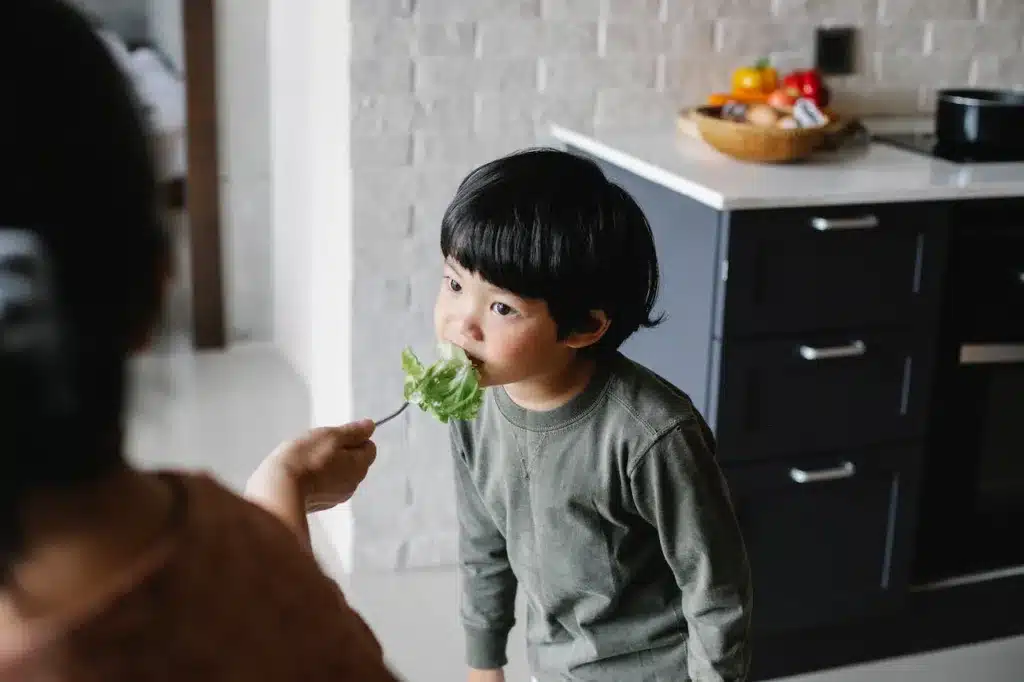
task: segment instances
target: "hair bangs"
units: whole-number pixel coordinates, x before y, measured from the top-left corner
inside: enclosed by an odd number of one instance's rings
[[[534,149],[516,152],[475,169],[462,181],[442,220],[440,244],[443,256],[471,273],[518,296],[545,301],[562,337],[593,328],[595,310],[604,312],[611,321],[606,333],[587,351],[598,353],[615,349],[638,328],[656,326],[661,319],[650,317],[660,281],[652,231],[640,207],[626,191],[608,180],[594,161],[558,150]]]
[[[507,215],[473,215],[463,211],[453,210],[445,218],[442,229],[441,248],[444,256],[455,260],[459,265],[496,286],[526,298],[548,298],[574,274],[567,271],[574,260],[569,252],[572,241],[564,238],[559,230],[552,230],[537,216],[525,216],[515,211]]]

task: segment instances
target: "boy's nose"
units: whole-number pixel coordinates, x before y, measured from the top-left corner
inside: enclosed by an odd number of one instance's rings
[[[482,331],[479,325],[471,315],[465,315],[460,318],[458,325],[459,333],[466,338],[474,341],[478,341],[482,340]]]

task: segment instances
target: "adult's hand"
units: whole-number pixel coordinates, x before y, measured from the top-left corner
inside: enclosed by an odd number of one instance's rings
[[[281,444],[264,460],[250,478],[245,493],[247,498],[271,512],[292,529],[308,548],[310,543],[306,514],[331,508],[349,500],[365,477],[376,456],[376,445],[370,440],[376,424],[368,419],[335,427],[322,427],[313,429],[301,437]]]

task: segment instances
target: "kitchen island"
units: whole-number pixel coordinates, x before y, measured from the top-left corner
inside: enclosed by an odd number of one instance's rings
[[[688,392],[716,432],[719,461],[729,483],[754,570],[755,680],[1024,634],[1024,466],[1024,431],[1012,415],[1024,413],[1024,163],[955,164],[880,144],[821,155],[801,164],[761,165],[736,162],[672,128],[641,133],[592,135],[554,126],[551,133],[567,149],[591,157],[641,204],[654,232],[663,277],[658,306],[668,315],[662,326],[632,338],[622,350]]]
[[[883,144],[873,144],[865,149],[819,154],[808,162],[789,164],[757,164],[734,161],[705,144],[670,128],[642,133],[583,134],[554,124],[550,133],[560,143],[711,207],[725,211],[749,209],[840,204],[905,202],[930,200],[1024,196],[1024,163],[955,164],[926,157]],[[883,130],[901,126],[921,128],[925,123],[912,119],[898,122],[867,121],[870,130]]]

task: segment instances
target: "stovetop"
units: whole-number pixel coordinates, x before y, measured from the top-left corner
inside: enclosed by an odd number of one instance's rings
[[[955,163],[1017,162],[1024,161],[1024,150],[1016,149],[945,148],[938,143],[938,137],[933,133],[908,133],[904,134],[882,134],[873,136],[873,140],[924,155]]]

